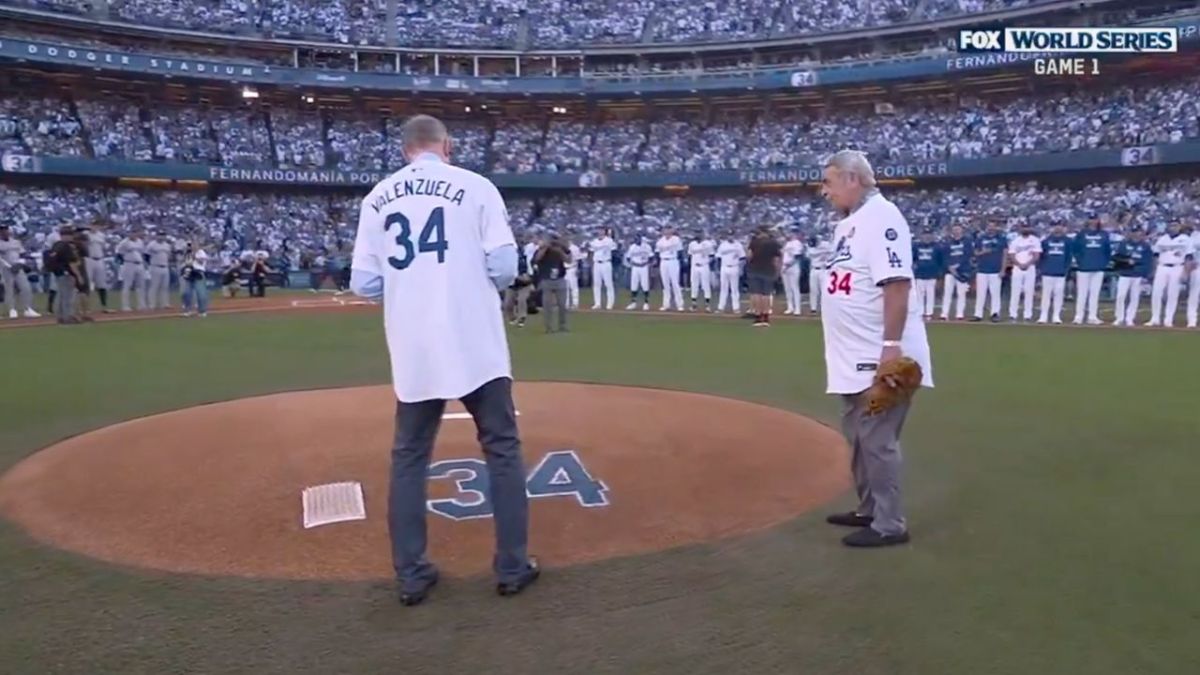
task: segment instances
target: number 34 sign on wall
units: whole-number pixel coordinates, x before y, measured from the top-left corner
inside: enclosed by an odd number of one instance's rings
[[[600,481],[591,476],[574,450],[562,450],[547,453],[527,477],[527,493],[530,498],[540,498],[560,496],[572,497],[583,507],[591,508],[607,506],[609,502],[607,496],[608,488]],[[431,464],[429,475],[431,481],[443,479],[453,480],[458,491],[454,497],[428,500],[427,507],[430,512],[454,520],[463,520],[492,517],[493,511],[490,487],[484,460],[471,458],[444,460]]]

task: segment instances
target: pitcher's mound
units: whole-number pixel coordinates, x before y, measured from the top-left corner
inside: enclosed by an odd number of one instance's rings
[[[386,509],[395,400],[390,386],[279,394],[213,404],[130,421],[75,437],[34,454],[0,478],[0,510],[41,541],[104,560],[177,572],[301,579],[359,579],[392,577]],[[549,567],[635,554],[724,537],[777,524],[834,497],[844,486],[848,468],[844,443],[835,432],[805,417],[766,406],[698,394],[623,387],[559,383],[517,383],[515,393],[531,498],[531,550]],[[472,420],[451,404],[438,438],[428,491],[430,555],[447,574],[468,575],[490,570],[493,537],[489,491]],[[366,518],[304,528],[304,490],[333,483],[360,484]],[[354,486],[336,486],[309,494],[346,494],[355,502]]]

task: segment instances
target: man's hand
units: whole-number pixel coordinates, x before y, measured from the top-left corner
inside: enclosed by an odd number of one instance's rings
[[[903,355],[900,347],[896,346],[891,346],[887,347],[883,347],[879,362],[881,364],[901,358]]]

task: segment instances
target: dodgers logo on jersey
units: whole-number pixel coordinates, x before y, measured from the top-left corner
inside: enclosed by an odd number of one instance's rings
[[[852,259],[852,255],[848,241],[849,237],[844,236],[838,240],[835,252],[827,264],[825,269],[832,269],[837,263],[848,261]],[[853,236],[853,229],[850,235]]]
[[[890,241],[895,241],[898,237],[897,231],[893,228],[887,228],[885,232],[885,238]]]

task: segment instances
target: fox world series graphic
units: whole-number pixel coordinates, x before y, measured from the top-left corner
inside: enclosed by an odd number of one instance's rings
[[[1177,27],[1129,27],[1119,28],[1097,27],[1000,27],[964,29],[959,31],[956,49],[962,53],[989,53],[1026,55],[1033,62],[1035,75],[1099,76],[1102,55],[1128,55],[1174,53],[1178,51],[1180,36]],[[1076,56],[1082,54],[1092,55],[1090,57]]]

